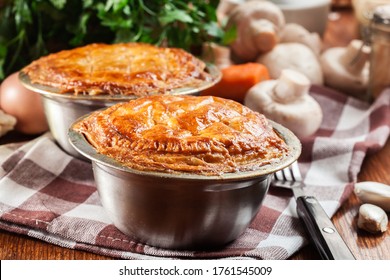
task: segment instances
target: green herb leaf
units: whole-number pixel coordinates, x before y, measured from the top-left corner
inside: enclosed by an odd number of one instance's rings
[[[50,0],[50,1],[54,7],[55,7],[60,10],[62,10],[64,7],[67,1],[65,0]]]
[[[185,23],[191,23],[194,21],[193,20],[185,11],[181,10],[167,10],[166,12],[159,17],[159,20],[162,25],[166,25],[173,22],[177,21]]]
[[[16,0],[14,5],[15,15],[15,22],[18,27],[22,26],[25,23],[30,23],[32,22],[32,18],[30,10],[26,2],[22,0]]]
[[[4,79],[5,74],[4,73],[3,68],[5,61],[7,53],[7,48],[5,46],[1,45],[0,46],[0,79]]]
[[[70,25],[68,29],[72,31],[73,35],[74,33],[76,35],[69,41],[70,45],[75,46],[81,45],[83,43],[83,39],[84,39],[87,33],[87,24],[90,17],[90,14],[86,13],[84,14],[82,14],[80,18],[76,25]]]
[[[236,26],[232,26],[232,27],[225,29],[225,30],[221,38],[222,38],[221,43],[223,45],[230,45],[235,40],[237,35],[237,31]]]
[[[105,11],[109,11],[111,9],[116,13],[120,11],[125,7],[126,7],[128,1],[126,0],[108,0],[107,2],[106,0]]]
[[[181,48],[191,51],[197,50],[203,42],[208,41],[223,44],[230,42],[235,35],[234,30],[225,30],[217,22],[216,11],[219,1],[215,0],[202,1],[198,0],[187,1],[181,0],[53,0],[46,1],[39,0],[15,0],[11,1],[3,1],[0,10],[0,44],[2,49],[0,59],[0,81],[6,76],[18,70],[38,57],[48,53],[96,42],[104,42],[109,43],[134,41]]]

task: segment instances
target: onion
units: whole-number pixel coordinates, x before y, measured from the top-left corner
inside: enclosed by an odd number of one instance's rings
[[[0,108],[6,113],[15,117],[18,120],[14,129],[25,134],[39,134],[48,130],[48,126],[43,107],[41,96],[37,93],[27,89],[21,84],[18,78],[18,73],[13,73],[4,80],[0,88]]]

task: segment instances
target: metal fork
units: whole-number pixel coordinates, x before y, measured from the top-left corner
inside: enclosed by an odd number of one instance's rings
[[[294,162],[293,164],[286,168],[275,173],[272,182],[272,186],[292,189],[297,205],[297,213],[303,222],[306,230],[319,253],[322,259],[329,260],[354,260],[355,258],[330,219],[316,198],[312,196],[306,196],[304,193],[304,186],[297,162]]]

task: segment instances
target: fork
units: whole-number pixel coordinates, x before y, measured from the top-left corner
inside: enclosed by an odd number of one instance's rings
[[[286,168],[276,172],[272,181],[272,186],[292,189],[297,205],[297,213],[303,222],[304,226],[322,259],[329,260],[354,260],[355,258],[328,216],[318,201],[314,196],[306,196],[304,193],[304,186],[297,162],[294,162],[293,164]]]

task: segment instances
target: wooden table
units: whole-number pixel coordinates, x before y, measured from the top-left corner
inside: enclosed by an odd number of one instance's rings
[[[332,219],[343,237],[357,259],[390,259],[390,230],[380,235],[375,235],[362,232],[357,229],[357,214],[360,203],[353,194]],[[96,260],[109,259],[111,258],[82,251],[68,249],[47,243],[22,235],[15,234],[0,230],[0,259],[19,259],[23,260],[40,259],[59,259],[63,260],[72,259],[91,259]],[[358,26],[351,10],[347,9],[343,10],[338,10],[331,14],[327,31],[324,35],[324,41],[325,47],[340,46],[344,46],[348,44],[350,40],[358,36]],[[390,184],[390,139],[381,151],[373,155],[368,155],[364,162],[361,172],[359,176],[359,180],[364,181],[370,180]],[[295,260],[304,259],[319,259],[319,255],[315,250],[313,246],[309,245],[298,252],[291,259]],[[9,142],[15,140],[22,140],[29,139],[29,136],[12,133],[1,139],[2,143]]]

